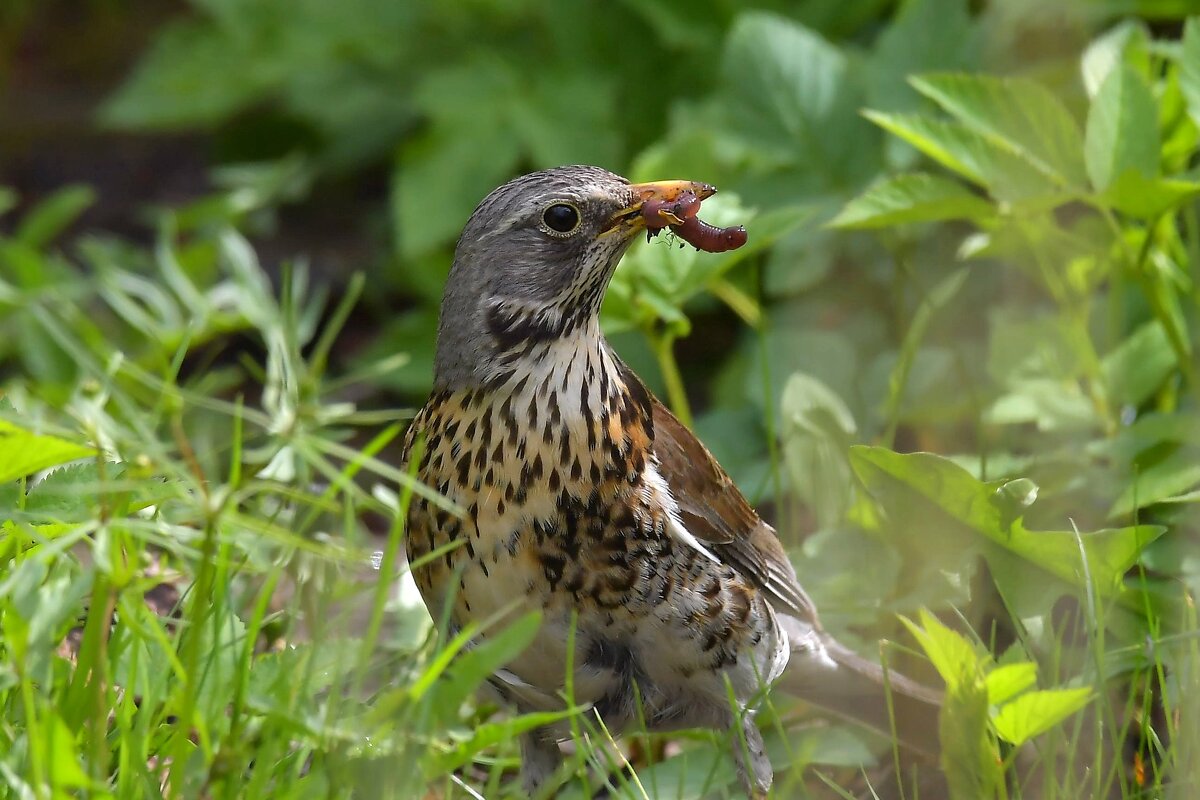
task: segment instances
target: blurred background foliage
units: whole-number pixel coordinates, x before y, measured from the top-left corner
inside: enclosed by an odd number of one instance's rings
[[[1198,389],[1200,36],[1189,0],[818,0],[779,2],[628,0],[601,2],[327,0],[7,0],[0,8],[0,364],[9,417],[51,426],[82,418],[99,380],[131,368],[185,388],[190,402],[262,395],[265,440],[291,436],[271,416],[300,420],[303,433],[364,447],[378,424],[399,418],[429,390],[438,302],[459,228],[486,191],[520,172],[567,163],[595,163],[639,180],[685,176],[721,186],[705,217],[749,226],[750,246],[716,257],[658,242],[636,246],[614,280],[603,319],[617,350],[694,426],[745,491],[779,526],[830,628],[867,641],[902,631],[893,614],[954,607],[998,653],[1014,642],[1048,661],[1051,683],[1087,672],[1098,618],[1084,604],[1091,579],[1112,602],[1109,666],[1088,680],[1153,671],[1161,655],[1143,651],[1145,637],[1188,629],[1190,595],[1200,586]],[[1153,751],[1154,715],[1182,707],[1195,672],[1175,669],[1140,700],[1134,749]],[[301,468],[283,470],[278,446],[250,454],[267,476],[303,487],[335,449],[287,440]],[[186,426],[208,474],[223,474],[229,425],[201,417]],[[1083,549],[1095,575],[1085,581],[1068,562]],[[271,364],[295,380],[284,403]],[[134,395],[161,410],[145,379]],[[271,312],[271,284],[285,299]]]

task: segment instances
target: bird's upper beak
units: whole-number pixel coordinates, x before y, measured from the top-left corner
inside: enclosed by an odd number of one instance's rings
[[[650,201],[673,202],[689,191],[702,201],[716,193],[717,188],[707,183],[683,180],[667,180],[635,184],[629,187],[634,199],[632,203],[614,214],[605,228],[605,232],[622,230],[630,234],[645,228],[646,220],[642,212],[644,204]]]

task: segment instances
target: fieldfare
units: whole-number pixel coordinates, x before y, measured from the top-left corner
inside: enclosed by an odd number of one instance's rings
[[[607,284],[635,235],[657,226],[648,211],[685,197],[684,223],[712,187],[682,181],[636,184],[596,166],[569,166],[524,175],[496,189],[474,211],[460,237],[442,303],[436,350],[434,392],[407,432],[404,458],[419,453],[415,476],[466,511],[460,517],[416,496],[408,509],[407,552],[411,563],[440,548],[413,575],[433,615],[456,629],[516,607],[542,611],[542,624],[531,646],[489,680],[490,690],[522,712],[563,709],[566,671],[571,664],[574,702],[591,706],[614,732],[643,724],[652,731],[699,727],[733,729],[733,752],[749,795],[764,796],[773,775],[752,710],[764,687],[775,683],[822,708],[888,733],[894,729],[903,745],[932,755],[938,748],[938,694],[859,656],[826,634],[774,530],[761,520],[703,444],[653,396],[606,342],[597,319]],[[524,787],[533,795],[562,761],[557,742],[570,732],[566,723],[522,736]]]

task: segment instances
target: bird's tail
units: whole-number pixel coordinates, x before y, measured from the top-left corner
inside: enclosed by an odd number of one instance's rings
[[[823,632],[814,631],[802,622],[781,615],[780,621],[791,637],[793,652],[787,668],[775,686],[836,715],[867,726],[889,736],[895,736],[901,746],[934,758],[940,754],[939,727],[941,693],[920,684],[894,671],[884,671],[882,667],[858,655]]]

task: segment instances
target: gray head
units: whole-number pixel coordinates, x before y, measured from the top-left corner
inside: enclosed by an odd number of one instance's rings
[[[486,197],[473,212],[460,237],[442,301],[435,364],[435,385],[440,389],[460,389],[486,384],[499,356],[521,351],[527,344],[576,334],[598,315],[603,293],[620,259],[638,232],[644,230],[641,203],[665,192],[677,192],[694,184],[679,182],[631,185],[626,179],[596,166],[566,166],[528,174],[499,187]]]

